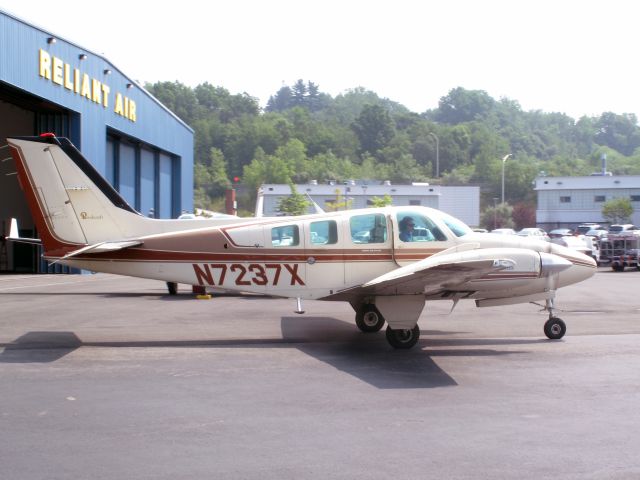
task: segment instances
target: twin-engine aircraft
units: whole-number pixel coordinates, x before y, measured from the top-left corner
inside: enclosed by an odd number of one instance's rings
[[[475,233],[464,223],[442,212],[430,208],[411,206],[362,209],[291,217],[261,218],[229,218],[205,220],[164,220],[148,218],[134,211],[68,140],[47,134],[40,137],[25,137],[8,139],[21,183],[44,246],[45,259],[83,269],[187,284],[295,298],[300,313],[302,299],[348,301],[356,312],[355,323],[362,332],[377,332],[387,323],[386,338],[394,348],[407,349],[415,345],[421,333],[417,322],[427,300],[447,300],[474,299],[478,307],[515,304],[544,300],[549,316],[543,330],[550,340],[564,337],[566,324],[554,315],[553,301],[557,289],[587,279],[597,271],[595,261],[579,252],[551,243],[523,238]]]

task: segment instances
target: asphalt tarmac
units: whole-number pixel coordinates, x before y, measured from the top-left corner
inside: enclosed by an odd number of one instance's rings
[[[355,327],[352,309],[344,303],[305,302],[306,315],[294,315],[295,301],[253,296],[226,296],[198,301],[184,285],[177,296],[169,296],[163,283],[103,274],[76,276],[0,276],[0,477],[4,479],[416,479],[640,479],[640,271],[618,273],[602,268],[591,280],[560,290],[557,304],[569,330],[561,341],[548,341],[541,330],[547,316],[534,304],[479,309],[471,302],[461,302],[450,315],[451,302],[429,302],[420,319],[421,339],[412,351],[395,351],[387,344],[383,332],[363,335]]]

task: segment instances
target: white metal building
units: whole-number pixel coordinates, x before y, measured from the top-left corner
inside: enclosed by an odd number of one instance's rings
[[[322,184],[313,181],[309,184],[295,185],[298,193],[307,194],[322,208],[327,211],[332,210],[337,201],[342,202],[346,199],[348,203],[347,208],[353,209],[370,207],[373,196],[381,198],[386,194],[392,197],[394,206],[416,205],[429,207],[441,210],[463,221],[471,226],[479,226],[480,198],[480,186],[449,186],[431,185],[424,183],[417,183],[410,185],[394,185],[388,182],[383,182],[374,184],[350,181],[343,184],[333,182]],[[282,184],[266,184],[262,186],[263,196],[263,215],[268,216],[278,215],[278,201],[291,193],[290,186]]]
[[[537,206],[536,217],[538,226],[546,229],[561,227],[571,228],[580,223],[589,222],[606,223],[602,215],[602,208],[605,202],[617,198],[629,198],[634,208],[631,223],[640,224],[640,176],[625,176],[595,175],[576,177],[538,177],[535,181],[535,189],[537,193]]]

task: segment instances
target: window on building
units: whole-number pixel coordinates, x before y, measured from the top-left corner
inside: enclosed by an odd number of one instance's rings
[[[338,240],[337,229],[337,223],[333,220],[313,222],[310,225],[310,241],[312,245],[317,245],[336,244]]]
[[[271,229],[272,246],[277,247],[295,246],[299,245],[299,230],[297,225],[286,225],[288,226],[275,227]]]
[[[607,201],[605,195],[596,195],[594,198],[594,202],[599,203]]]
[[[421,201],[419,200],[410,200],[409,203],[410,206],[419,206],[421,205]]]
[[[571,197],[569,196],[560,196],[560,203],[571,203]]]
[[[634,202],[640,202],[640,195],[631,195],[630,198],[631,201]]]

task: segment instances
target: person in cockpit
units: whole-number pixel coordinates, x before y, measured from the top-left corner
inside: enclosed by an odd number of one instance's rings
[[[413,242],[413,232],[415,227],[415,223],[413,218],[409,216],[405,216],[399,223],[400,231],[399,237],[401,241],[408,242]]]

